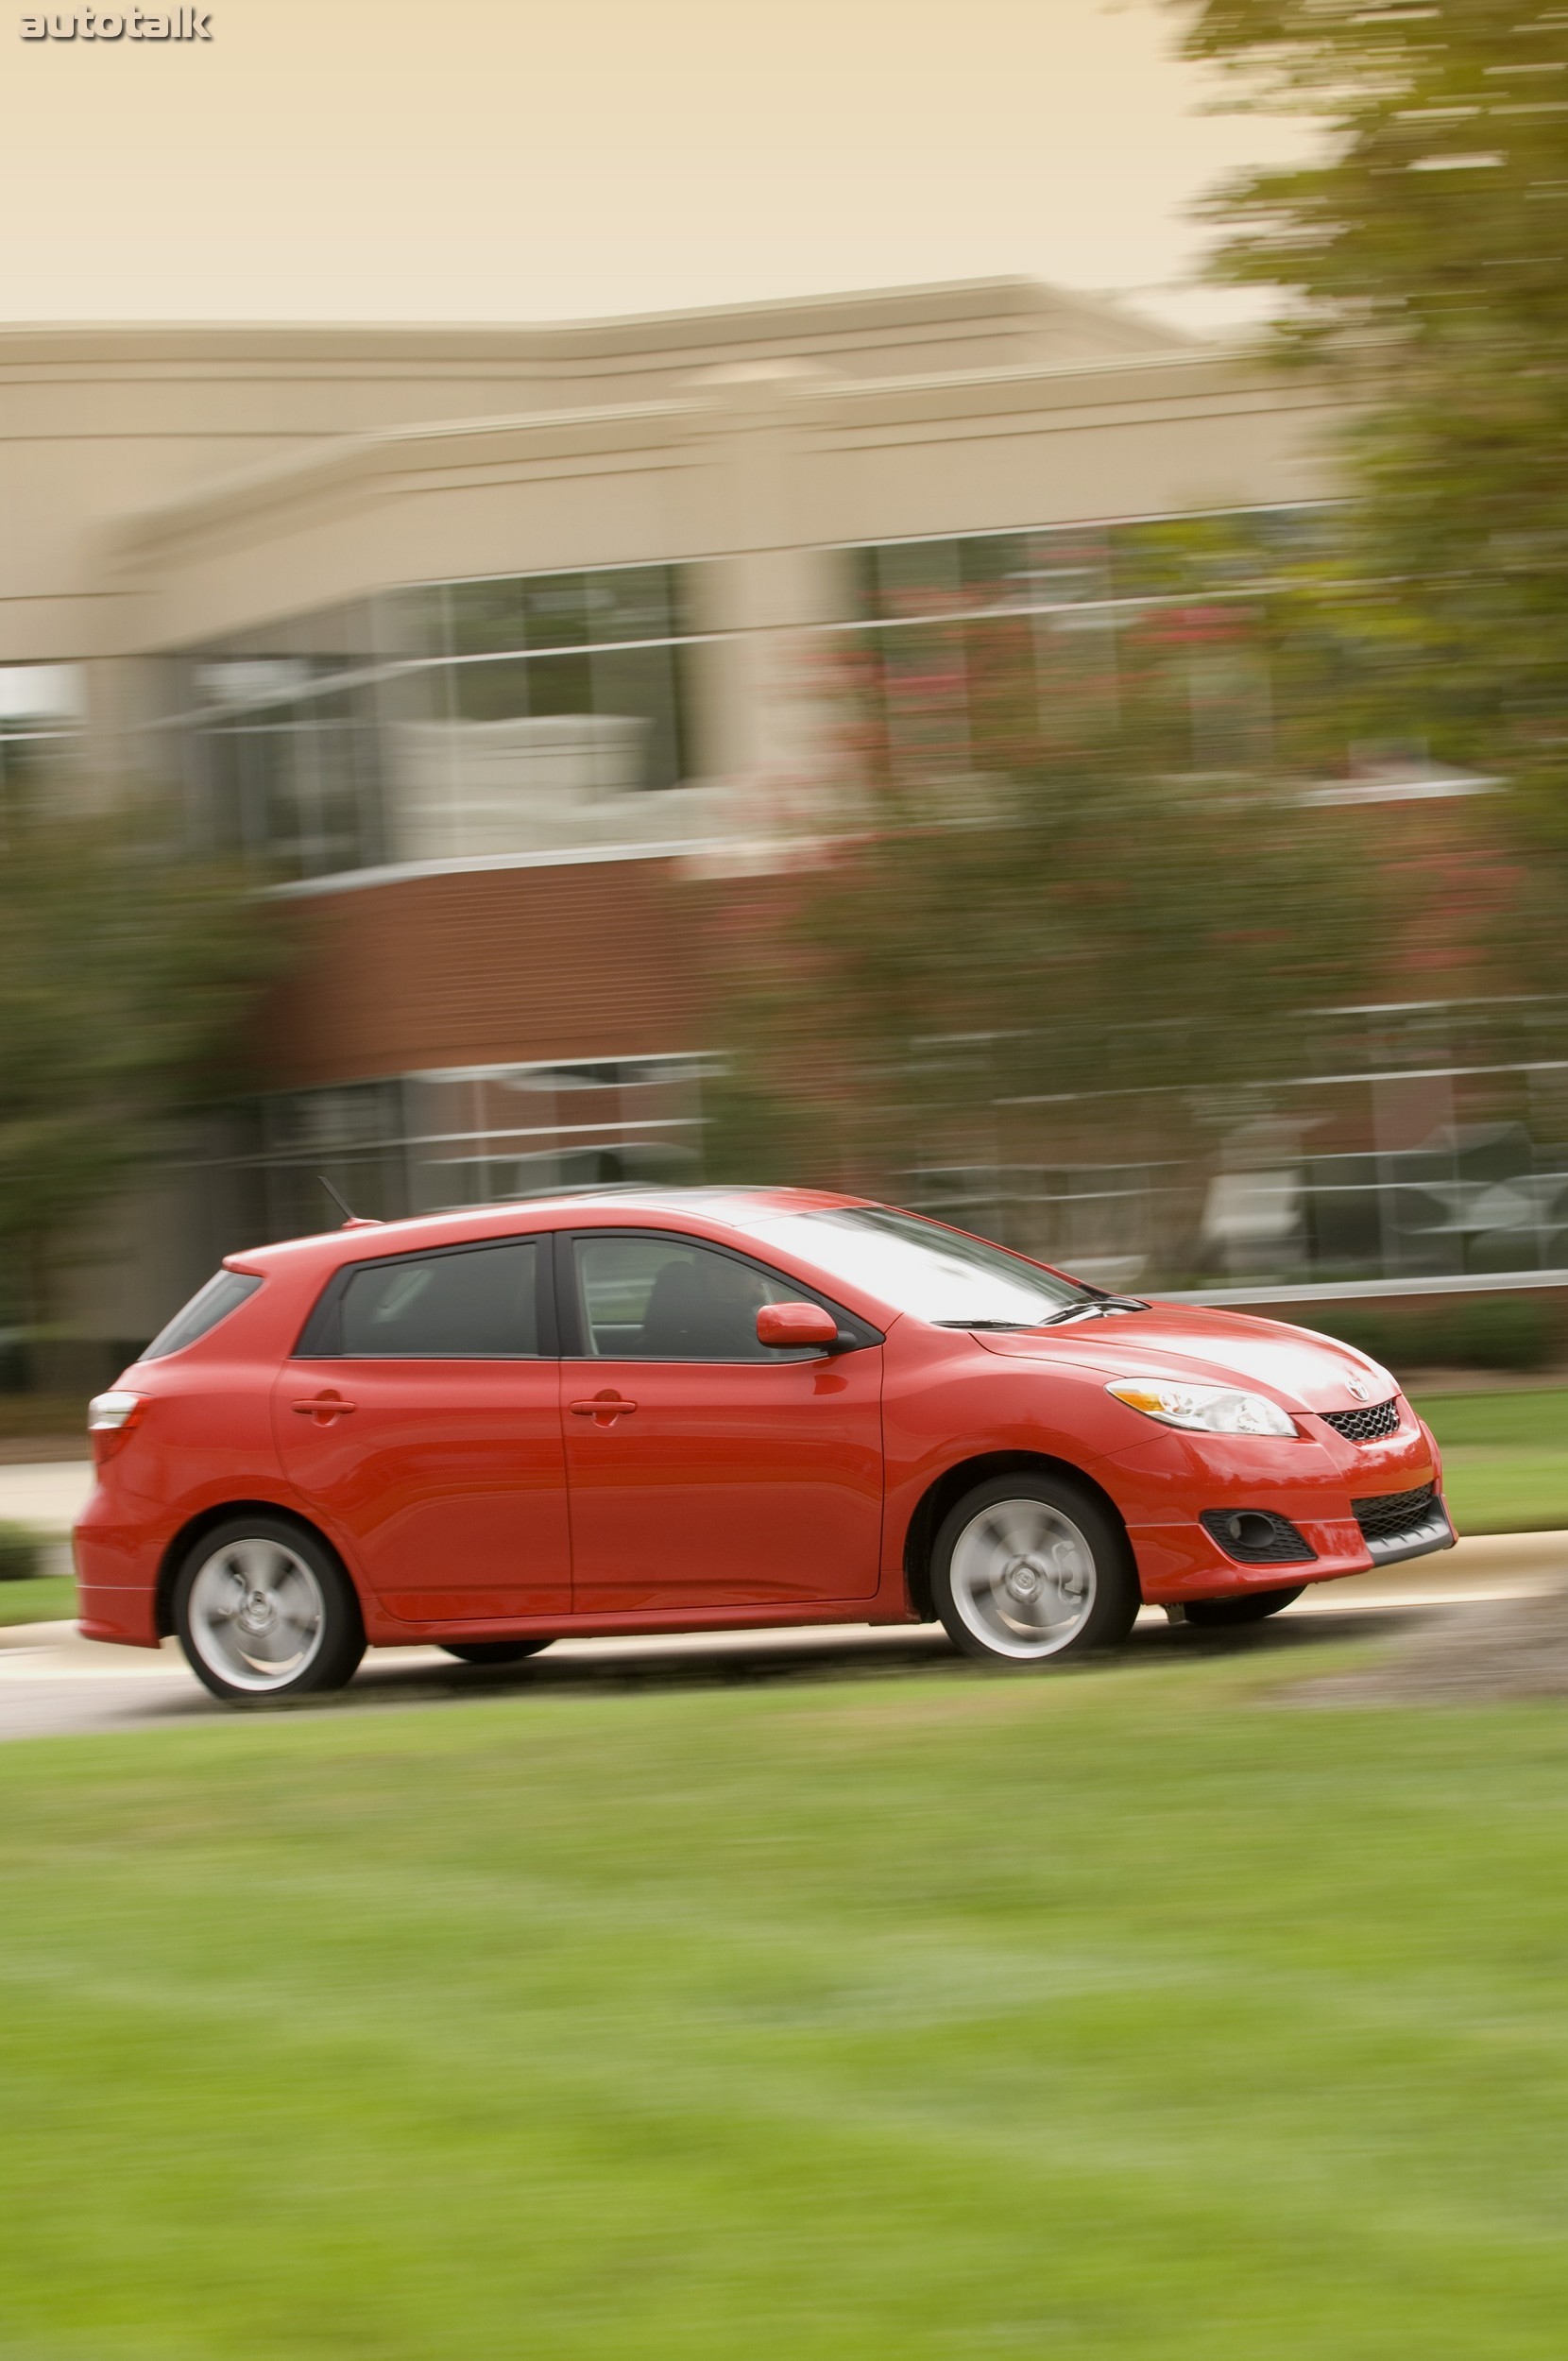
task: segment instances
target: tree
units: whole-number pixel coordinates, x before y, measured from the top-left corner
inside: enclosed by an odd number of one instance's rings
[[[35,1327],[47,1319],[52,1271],[78,1244],[84,1222],[167,1141],[170,1121],[205,1096],[229,1095],[235,1084],[230,1059],[259,985],[273,970],[279,950],[267,911],[228,867],[181,856],[172,817],[152,801],[65,808],[38,796],[9,798],[0,816],[0,1277],[25,1321]]]
[[[1244,175],[1210,206],[1229,233],[1218,269],[1287,293],[1270,346],[1283,368],[1313,369],[1344,392],[1344,499],[1289,526],[1236,517],[1140,528],[1140,612],[1117,624],[1115,679],[1099,680],[1091,633],[1064,629],[1052,676],[1041,678],[1035,622],[898,623],[899,729],[889,735],[887,679],[868,685],[858,750],[862,818],[745,919],[748,945],[767,945],[733,1103],[721,1099],[734,1170],[761,1168],[771,1078],[796,1176],[884,1188],[901,1167],[998,1149],[997,1107],[1033,1104],[1035,1146],[1185,1157],[1290,1076],[1359,1071],[1368,1041],[1331,1013],[1348,1002],[1508,992],[1558,976],[1563,930],[1520,842],[1523,813],[1568,851],[1568,0],[1173,0],[1192,55],[1226,70],[1236,105],[1307,113],[1324,135],[1318,163]],[[1430,758],[1518,783],[1520,792],[1360,813],[1332,809],[1315,792],[1366,751],[1415,741]]]
[[[729,978],[749,971],[749,996],[727,990],[737,1072],[710,1102],[715,1177],[788,1177],[899,1193],[912,1166],[1125,1155],[1179,1160],[1226,1104],[1302,1067],[1306,1012],[1371,996],[1390,937],[1381,880],[1355,818],[1302,804],[1296,783],[1270,777],[1243,710],[1235,716],[1223,766],[1195,769],[1191,667],[1247,638],[1249,603],[1201,590],[1202,536],[1185,571],[1167,550],[1171,594],[1124,631],[1114,683],[1084,659],[1082,634],[1064,625],[1042,662],[1033,624],[986,617],[899,633],[895,671],[874,650],[850,679],[854,820],[810,849],[794,870],[728,905],[728,932],[715,936]]]
[[[1277,358],[1339,384],[1352,408],[1343,442],[1348,499],[1302,592],[1341,651],[1340,704],[1366,735],[1424,736],[1433,754],[1517,782],[1526,813],[1560,850],[1568,838],[1568,7],[1546,0],[1171,0],[1186,21],[1186,53],[1220,69],[1238,110],[1308,116],[1323,135],[1317,163],[1244,174],[1217,191],[1206,211],[1228,233],[1214,266],[1220,277],[1281,289],[1286,301],[1270,340]]]

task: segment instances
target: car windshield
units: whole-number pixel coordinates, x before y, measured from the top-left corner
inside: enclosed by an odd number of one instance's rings
[[[991,1243],[952,1231],[917,1216],[884,1207],[843,1207],[800,1214],[760,1214],[736,1223],[761,1243],[787,1248],[824,1272],[861,1286],[881,1301],[933,1325],[1031,1326],[1069,1307],[1098,1300],[1095,1292]]]

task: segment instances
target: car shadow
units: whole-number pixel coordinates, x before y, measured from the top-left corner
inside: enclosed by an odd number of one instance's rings
[[[1028,1671],[979,1663],[955,1650],[939,1625],[753,1632],[596,1642],[578,1639],[512,1666],[469,1666],[455,1659],[434,1660],[429,1650],[372,1651],[347,1690],[241,1709],[268,1715],[337,1713],[489,1700],[621,1694],[897,1681],[918,1676],[965,1681],[1028,1677]],[[1259,1625],[1219,1632],[1142,1618],[1123,1652],[1043,1677],[1083,1677],[1125,1668],[1192,1665],[1241,1657],[1287,1658],[1323,1646],[1388,1639],[1454,1609],[1426,1602],[1274,1617]],[[192,1678],[190,1686],[158,1684],[162,1694],[149,1695],[141,1684],[111,1701],[101,1696],[88,1726],[161,1723],[227,1716],[236,1710],[210,1697]]]
[[[656,1638],[597,1646],[578,1640],[509,1667],[399,1662],[394,1651],[367,1660],[351,1687],[333,1700],[310,1701],[318,1708],[442,1701],[486,1696],[580,1695],[898,1680],[914,1675],[961,1679],[1015,1677],[1009,1668],[980,1664],[958,1652],[939,1625],[871,1630],[861,1626],[799,1635],[776,1631],[704,1635],[701,1640]],[[1440,1610],[1411,1605],[1272,1618],[1259,1625],[1219,1632],[1143,1619],[1121,1655],[1085,1664],[1083,1671],[1120,1666],[1193,1664],[1252,1656],[1282,1657],[1326,1645],[1383,1639],[1406,1631]]]

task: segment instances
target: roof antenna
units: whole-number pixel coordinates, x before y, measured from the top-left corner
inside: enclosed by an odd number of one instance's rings
[[[355,1215],[345,1198],[325,1174],[319,1172],[315,1176],[346,1218],[342,1226],[346,1227],[378,1226],[383,1225],[373,1217],[362,1217]]]

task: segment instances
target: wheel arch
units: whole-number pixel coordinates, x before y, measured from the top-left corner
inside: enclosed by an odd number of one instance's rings
[[[253,1514],[291,1525],[318,1544],[340,1571],[364,1622],[365,1603],[352,1572],[339,1549],[318,1525],[297,1511],[270,1499],[241,1497],[215,1503],[190,1517],[169,1541],[161,1561],[155,1597],[155,1624],[160,1639],[175,1634],[173,1608],[174,1594],[179,1569],[191,1548],[205,1535],[239,1516]]]
[[[930,1554],[938,1531],[950,1508],[968,1491],[997,1476],[1019,1471],[1063,1477],[1097,1498],[1122,1537],[1133,1576],[1137,1579],[1136,1559],[1122,1512],[1112,1497],[1082,1466],[1053,1455],[1014,1449],[976,1455],[954,1464],[931,1481],[916,1505],[905,1532],[903,1554],[904,1572],[911,1606],[921,1620],[935,1620],[931,1585]]]

